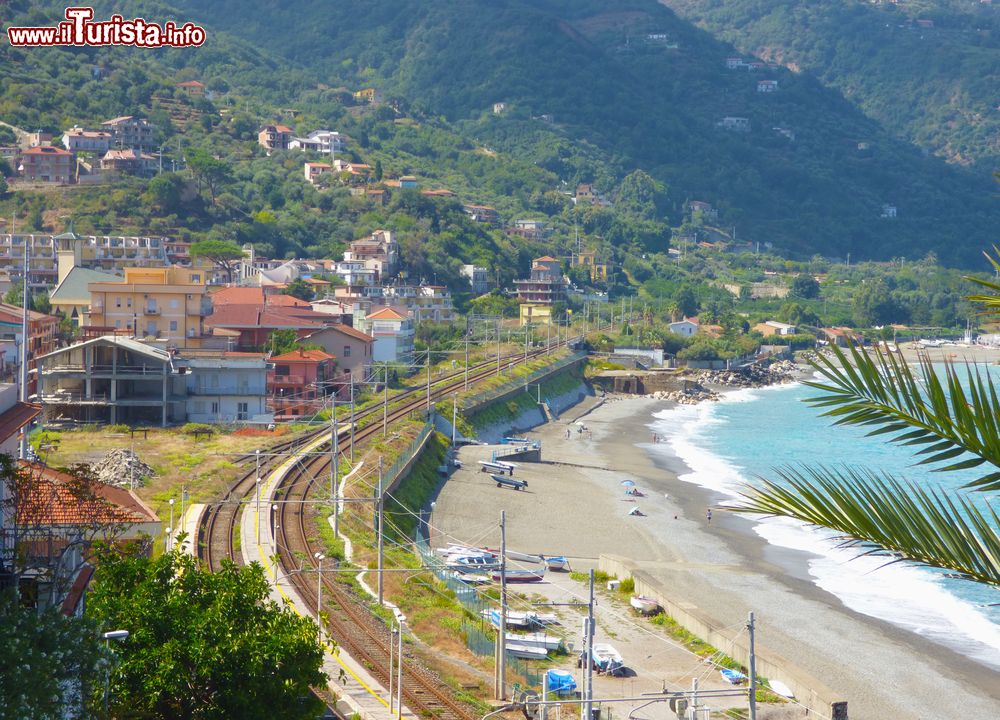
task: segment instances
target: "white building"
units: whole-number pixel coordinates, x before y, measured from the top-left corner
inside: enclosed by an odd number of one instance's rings
[[[399,362],[410,363],[413,355],[414,327],[413,320],[390,307],[384,307],[362,318],[360,322],[361,328],[365,333],[374,337],[373,362]]]
[[[470,264],[462,265],[462,275],[469,279],[472,292],[476,296],[484,294],[489,291],[489,287],[488,272],[487,268]]]
[[[697,333],[699,326],[697,320],[686,318],[681,321],[670,323],[669,328],[670,332],[686,337],[690,337]]]
[[[62,140],[64,147],[72,152],[89,152],[102,155],[108,151],[112,142],[112,135],[107,132],[86,130],[80,127],[74,127],[64,133]]]
[[[224,423],[244,422],[267,423],[273,422],[273,414],[268,413],[266,406],[267,378],[267,363],[264,355],[257,353],[223,352],[206,353],[187,352],[176,361],[186,380],[186,406],[187,422]]]
[[[317,130],[304,137],[296,137],[288,142],[288,149],[308,150],[326,154],[336,153],[344,150],[346,146],[342,137],[338,132],[326,130]]]

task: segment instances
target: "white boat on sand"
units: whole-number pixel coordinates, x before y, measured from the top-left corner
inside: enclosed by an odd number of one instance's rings
[[[495,581],[500,581],[502,574],[508,583],[519,583],[538,582],[544,579],[545,572],[544,568],[539,570],[505,569],[502,573],[499,567],[490,571],[490,577]]]
[[[547,650],[543,648],[524,644],[507,642],[506,645],[506,651],[508,655],[526,659],[545,659],[547,656]]]
[[[659,604],[655,599],[646,597],[641,595],[636,595],[631,597],[630,602],[631,607],[632,607],[643,615],[656,615],[661,609]]]
[[[507,642],[543,648],[546,650],[558,650],[562,645],[562,638],[541,633],[520,634],[512,633],[507,633]]]
[[[768,680],[768,687],[774,692],[779,695],[790,699],[795,697],[794,692],[783,682],[776,680]]]
[[[545,557],[544,562],[548,570],[557,571],[562,571],[568,569],[569,563],[567,558],[563,556],[554,556],[550,557]]]

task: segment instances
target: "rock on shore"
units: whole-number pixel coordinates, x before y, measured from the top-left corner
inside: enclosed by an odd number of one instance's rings
[[[737,369],[717,371],[708,371],[702,374],[699,381],[709,384],[732,387],[751,388],[783,383],[792,380],[797,368],[794,363],[784,360],[780,360],[769,363],[754,363]]]

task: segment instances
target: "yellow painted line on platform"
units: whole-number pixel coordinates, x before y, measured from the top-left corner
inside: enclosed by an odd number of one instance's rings
[[[380,703],[388,709],[389,703],[384,699],[349,667],[341,658],[335,648],[321,639],[321,644],[345,671],[349,674],[371,695]],[[265,484],[265,495],[272,483],[280,480],[298,461],[297,455],[284,463],[271,474]],[[298,617],[305,617],[297,608],[292,600],[275,580],[274,587],[285,600]],[[277,578],[276,572],[272,573],[272,567],[261,545],[257,542],[257,549],[266,571],[269,576],[273,574]],[[300,454],[309,452],[327,442],[329,438],[323,438],[315,441],[301,450]],[[255,508],[254,512],[255,524],[255,531],[260,525],[259,509]],[[341,427],[338,426],[338,434]]]

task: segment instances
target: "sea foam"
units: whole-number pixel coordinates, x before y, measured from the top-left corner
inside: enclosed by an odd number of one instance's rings
[[[839,548],[834,533],[785,518],[756,518],[754,531],[770,544],[808,553],[808,570],[816,585],[835,596],[851,610],[886,621],[940,643],[993,668],[1000,669],[1000,627],[970,602],[955,595],[948,586],[958,581],[945,579],[941,573],[907,564],[887,565],[888,559],[873,556],[858,557],[858,549]],[[750,479],[736,457],[724,457],[725,449],[715,452],[706,449],[712,438],[729,424],[724,405],[753,402],[797,385],[784,385],[766,388],[744,389],[725,394],[720,402],[678,406],[656,413],[652,429],[666,441],[661,446],[653,446],[654,451],[674,453],[690,470],[678,478],[731,498],[737,497]],[[761,443],[768,442],[767,436],[761,436]]]

